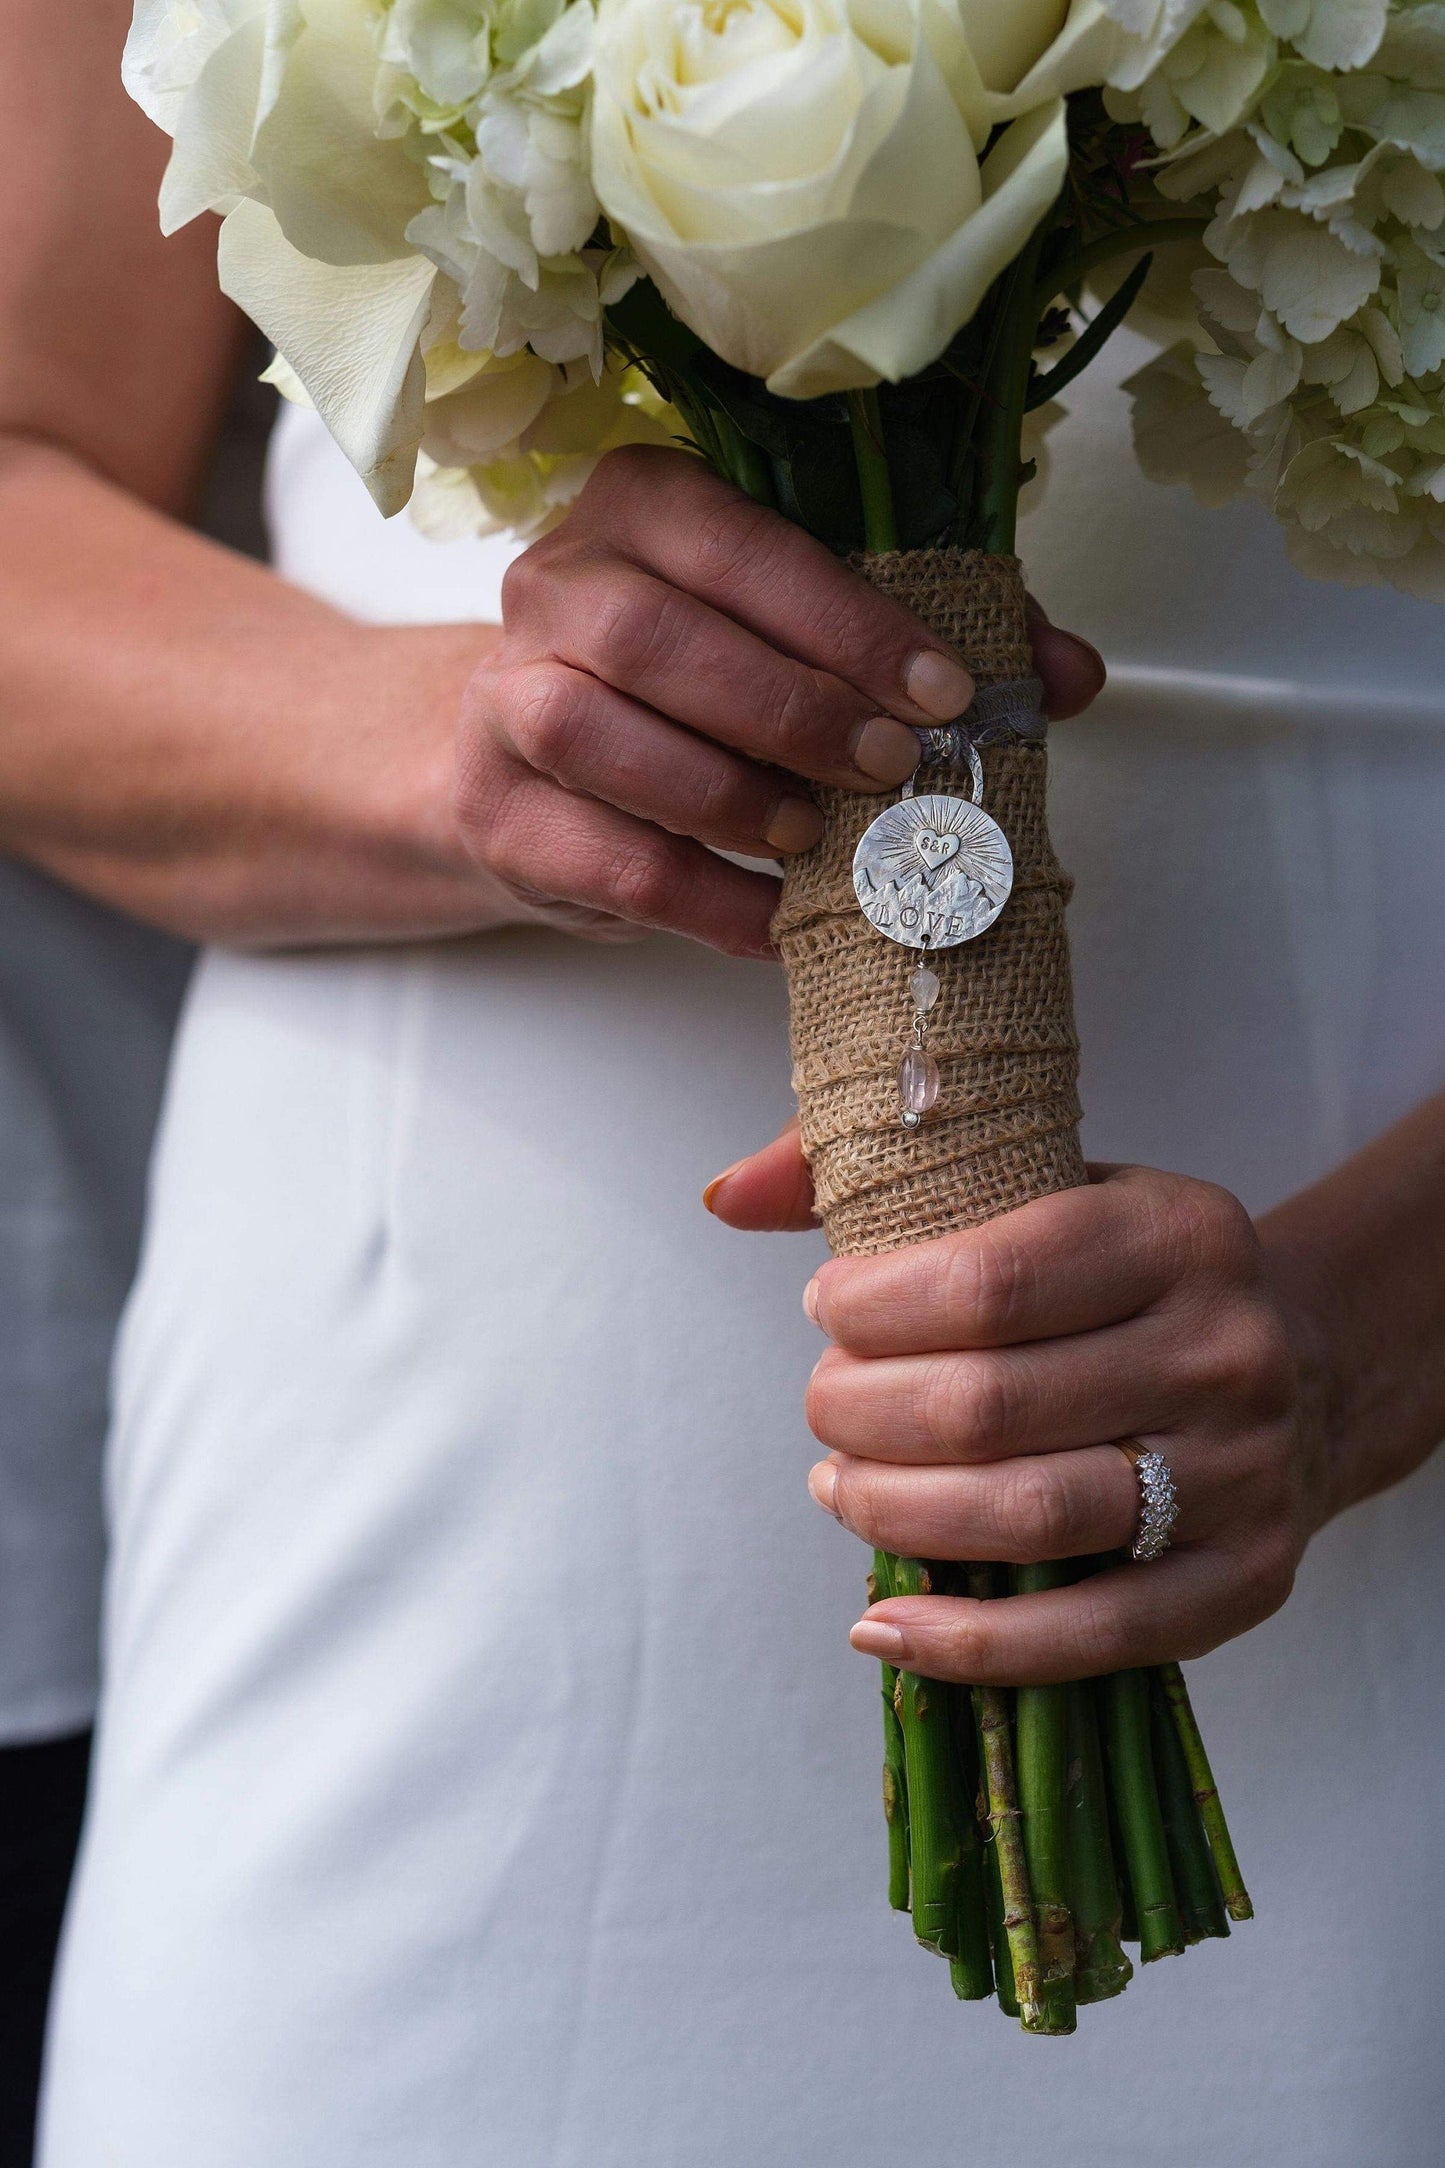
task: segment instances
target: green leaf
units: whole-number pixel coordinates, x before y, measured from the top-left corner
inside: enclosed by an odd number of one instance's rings
[[[768,392],[762,381],[744,374],[709,352],[701,352],[689,371],[744,436],[772,457],[788,458],[796,445],[818,430],[821,421],[814,408],[827,402],[786,401]]]
[[[800,445],[789,459],[774,461],[779,509],[836,553],[843,556],[863,547],[864,531],[861,495],[847,428],[839,428],[831,440],[819,439]]]
[[[1123,321],[1138,295],[1152,266],[1153,255],[1146,253],[1083,331],[1067,354],[1049,370],[1035,375],[1025,405],[1025,411],[1031,411],[1044,404],[1076,378],[1097,355],[1113,332]]]

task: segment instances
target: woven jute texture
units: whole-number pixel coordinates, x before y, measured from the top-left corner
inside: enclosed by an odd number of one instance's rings
[[[1015,860],[1015,888],[999,920],[979,939],[926,958],[943,982],[927,1033],[942,1079],[938,1105],[915,1132],[901,1127],[895,1071],[912,1038],[908,982],[921,956],[876,932],[857,906],[850,875],[862,831],[888,801],[824,787],[816,793],[826,826],[818,847],[790,861],[774,926],[790,989],[794,1084],[819,1208],[831,1247],[840,1255],[884,1251],[969,1226],[1086,1179],[1078,1138],[1078,1053],[1064,912],[1070,885],[1052,851],[1045,814],[1046,755],[1042,747],[1014,744],[984,749],[985,806],[1008,836]],[[975,552],[915,551],[854,560],[874,585],[906,603],[963,654],[979,685],[1027,678],[1033,669],[1018,561]],[[967,793],[967,779],[925,767],[914,787]]]

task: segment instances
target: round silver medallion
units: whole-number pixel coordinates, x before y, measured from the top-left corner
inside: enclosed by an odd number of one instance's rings
[[[1014,882],[1011,848],[1001,828],[979,805],[946,794],[907,797],[876,816],[859,841],[852,866],[858,904],[875,928],[894,941],[917,948],[946,948],[974,939],[994,923],[1006,904]]]

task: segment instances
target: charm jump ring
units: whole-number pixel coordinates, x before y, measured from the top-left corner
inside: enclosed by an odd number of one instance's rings
[[[1139,1514],[1130,1553],[1136,1562],[1145,1563],[1155,1561],[1168,1550],[1179,1513],[1177,1493],[1169,1464],[1162,1454],[1124,1441],[1115,1441],[1135,1472],[1139,1490]]]

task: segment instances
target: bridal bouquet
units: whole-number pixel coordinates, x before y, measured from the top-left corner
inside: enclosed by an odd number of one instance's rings
[[[1043,735],[1013,543],[1028,437],[1129,312],[1172,344],[1131,382],[1140,460],[1213,502],[1245,488],[1272,506],[1309,572],[1445,593],[1445,3],[1403,0],[139,0],[124,63],[130,92],[175,141],[160,200],[165,227],[220,211],[220,281],[274,343],[280,388],[314,405],[386,514],[408,503],[430,531],[540,533],[563,516],[601,453],[624,442],[679,440],[913,606],[962,651],[982,689],[968,717],[926,737],[919,774],[889,806],[823,790],[824,839],[789,868],[775,928],[792,992],[795,1079],[820,1211],[836,1250],[873,1251],[947,1232],[1083,1180],[1062,876],[1045,826]],[[883,1672],[889,1893],[968,1999],[993,1995],[1032,2031],[1069,2032],[1078,2005],[1121,1992],[1133,1967],[1228,1928],[1251,1913],[1182,1678],[1173,1666],[1074,1686],[963,1690]],[[1043,1588],[1111,1561],[1006,1569],[876,1556],[877,1594]],[[1168,1477],[1144,1468],[1140,1556],[1168,1531]]]

